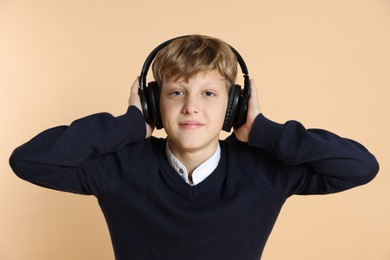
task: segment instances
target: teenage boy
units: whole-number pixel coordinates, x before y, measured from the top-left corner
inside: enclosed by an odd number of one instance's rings
[[[359,143],[319,129],[307,129],[294,120],[281,125],[268,119],[260,112],[255,82],[251,81],[251,92],[245,124],[238,128],[225,140],[219,140],[228,102],[229,89],[235,81],[237,72],[237,60],[229,45],[217,39],[196,35],[177,39],[158,52],[153,65],[153,74],[160,87],[159,99],[162,123],[168,138],[156,138],[152,136],[153,126],[145,122],[138,92],[139,83],[137,78],[132,87],[127,112],[117,118],[107,113],[95,114],[75,121],[68,126],[60,126],[46,130],[15,150],[10,159],[10,164],[18,176],[38,185],[64,191],[96,196],[108,224],[116,258],[124,260],[133,259],[259,259],[282,206],[288,197],[294,194],[326,194],[338,192],[369,182],[376,174],[379,168],[376,159]]]

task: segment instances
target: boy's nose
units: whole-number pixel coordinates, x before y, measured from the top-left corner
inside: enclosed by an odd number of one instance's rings
[[[186,114],[191,114],[198,113],[198,105],[196,99],[193,97],[187,96],[184,103],[182,112]]]

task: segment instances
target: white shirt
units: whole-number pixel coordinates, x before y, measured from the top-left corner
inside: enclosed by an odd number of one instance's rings
[[[192,176],[192,182],[189,178],[189,174],[186,168],[173,154],[169,148],[167,143],[166,148],[166,155],[168,160],[170,164],[175,170],[186,182],[192,186],[194,186],[198,184],[208,177],[217,167],[221,156],[221,149],[219,143],[215,153],[207,160],[200,165],[193,171]]]

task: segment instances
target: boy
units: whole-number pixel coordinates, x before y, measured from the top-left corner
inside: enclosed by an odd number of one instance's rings
[[[314,129],[308,130],[294,120],[281,125],[268,119],[260,112],[254,80],[252,80],[246,123],[234,130],[230,137],[222,141],[218,138],[225,116],[230,86],[234,83],[237,72],[237,63],[235,55],[226,43],[210,37],[196,35],[179,38],[157,53],[153,66],[154,76],[159,86],[159,98],[162,124],[168,137],[159,139],[152,136],[153,126],[145,122],[141,103],[138,93],[138,78],[132,85],[127,113],[118,117],[105,113],[96,114],[75,121],[70,125],[53,128],[45,131],[15,150],[10,159],[10,163],[17,176],[39,185],[63,191],[95,195],[108,223],[116,259],[259,259],[280,210],[286,199],[293,194],[321,194],[337,192],[370,182],[378,171],[377,161],[363,146],[351,140],[342,138],[325,130]]]

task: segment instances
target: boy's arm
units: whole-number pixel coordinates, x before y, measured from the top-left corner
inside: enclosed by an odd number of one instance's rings
[[[330,193],[343,190],[366,183],[372,179],[379,170],[379,166],[374,156],[364,147],[355,141],[340,137],[328,131],[317,129],[306,129],[298,122],[294,121],[290,121],[284,124],[279,124],[267,119],[264,115],[260,113],[260,108],[257,97],[257,89],[254,80],[251,80],[251,97],[249,100],[247,122],[240,129],[235,129],[234,133],[238,140],[249,143],[249,145],[261,148],[266,150],[272,154],[286,165],[294,166],[296,167],[286,167],[294,172],[288,176],[273,176],[275,183],[279,184],[281,189],[287,190],[287,194],[297,193],[301,194],[322,193]]]
[[[28,142],[15,149],[10,158],[10,164],[14,172],[21,178],[41,186],[84,194],[92,194],[96,193],[96,187],[90,186],[90,182],[103,182],[104,176],[90,176],[82,163],[93,160],[100,167],[111,167],[113,172],[115,171],[112,157],[116,156],[114,152],[120,149],[130,143],[142,142],[145,138],[146,131],[142,114],[136,107],[130,106],[126,114],[116,117],[106,113],[95,114],[75,121],[68,126],[60,126],[49,129],[39,134]],[[92,180],[92,178],[100,178],[100,180]],[[97,174],[98,169],[92,173]]]
[[[41,186],[84,194],[98,194],[97,187],[101,184],[109,186],[109,182],[118,177],[114,175],[120,161],[120,155],[115,153],[127,144],[141,142],[152,132],[145,128],[145,122],[142,114],[136,103],[138,95],[137,91],[137,79],[131,90],[131,95],[127,112],[119,117],[115,117],[107,113],[95,114],[75,121],[68,126],[61,126],[49,129],[41,133],[25,144],[15,149],[10,158],[10,164],[15,173],[21,178]],[[102,169],[111,169],[102,175]]]
[[[275,157],[288,166],[301,166],[299,167],[291,167],[292,170],[290,176],[281,176],[277,182],[285,185],[287,189],[291,189],[286,193],[311,194],[332,193],[348,189],[368,182],[373,179],[379,170],[379,166],[374,156],[363,146],[355,141],[340,137],[328,131],[319,129],[305,129],[303,125],[295,121],[289,121],[284,124],[279,124],[272,121],[260,114],[253,125],[249,140],[249,145],[261,148],[267,150]]]

